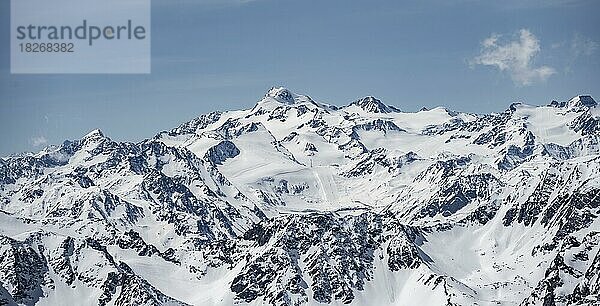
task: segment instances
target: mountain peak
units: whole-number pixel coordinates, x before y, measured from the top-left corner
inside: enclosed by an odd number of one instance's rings
[[[99,129],[95,129],[93,130],[84,136],[83,135],[83,139],[92,139],[103,138],[105,137],[103,132]]]
[[[82,143],[89,144],[94,143],[98,143],[102,141],[107,138],[104,134],[100,129],[95,129],[90,132],[81,138]]]
[[[569,100],[570,101],[563,102],[553,101],[548,105],[550,106],[557,107],[578,108],[576,109],[583,108],[588,108],[595,107],[597,106],[597,102],[589,95],[577,95]]]
[[[265,95],[265,97],[269,97],[274,99],[278,101],[279,102],[286,104],[291,104],[295,103],[294,96],[295,96],[291,91],[286,88],[282,87],[272,87]]]
[[[574,97],[568,101],[568,106],[571,107],[593,107],[598,106],[596,102],[591,96],[587,95],[579,95]]]
[[[367,96],[351,103],[350,105],[354,105],[359,107],[368,112],[377,113],[386,113],[399,112],[400,110],[392,106],[389,106],[385,104],[380,100],[372,96]]]

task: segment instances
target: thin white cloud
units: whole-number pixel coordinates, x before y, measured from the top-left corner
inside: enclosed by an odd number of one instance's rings
[[[471,61],[471,66],[476,64],[495,67],[501,71],[508,73],[515,84],[522,86],[530,85],[538,81],[544,81],[550,76],[557,72],[554,68],[547,66],[534,67],[532,62],[535,57],[540,51],[539,41],[528,29],[521,29],[518,33],[518,37],[513,40],[501,41],[503,35],[493,34],[482,41],[480,54]]]
[[[45,145],[49,142],[48,141],[44,136],[38,136],[31,138],[31,140],[30,140],[33,147],[38,147],[44,145]]]
[[[575,57],[584,56],[590,56],[595,53],[600,46],[598,42],[594,41],[589,38],[584,37],[579,34],[576,34],[571,43],[571,49]]]
[[[553,49],[557,49],[562,47],[564,46],[566,42],[564,41],[560,42],[558,42],[551,44],[551,48]]]

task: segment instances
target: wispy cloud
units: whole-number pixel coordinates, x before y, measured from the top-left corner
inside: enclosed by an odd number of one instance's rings
[[[579,34],[576,34],[573,39],[571,43],[571,50],[575,57],[584,56],[590,56],[596,52],[600,46],[598,42],[592,40]]]
[[[539,41],[528,29],[521,29],[513,40],[503,40],[503,35],[493,34],[482,41],[481,46],[480,54],[469,62],[472,65],[482,65],[495,67],[501,71],[509,74],[514,83],[520,86],[525,86],[530,85],[538,81],[544,81],[550,76],[557,72],[554,68],[547,66],[533,67],[533,58],[541,51]]]
[[[33,147],[39,147],[47,144],[48,142],[48,140],[43,136],[35,136],[30,139],[30,142]]]

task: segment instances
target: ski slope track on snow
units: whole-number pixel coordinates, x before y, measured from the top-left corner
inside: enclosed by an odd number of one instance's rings
[[[442,107],[410,113],[369,96],[340,107],[326,104],[284,88],[272,88],[252,109],[207,113],[138,143],[113,141],[99,130],[35,153],[25,153],[0,158],[0,305],[547,305],[600,305],[600,111],[592,96],[576,96],[570,100],[537,106],[515,103],[501,113],[475,114],[452,111]]]

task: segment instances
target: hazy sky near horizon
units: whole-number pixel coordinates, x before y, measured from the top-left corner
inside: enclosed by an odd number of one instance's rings
[[[590,94],[598,100],[600,96],[600,1],[571,0],[497,1],[460,0],[388,1],[196,0],[152,0],[152,73],[147,75],[11,75],[9,64],[9,1],[0,1],[0,84],[0,156],[23,151],[37,151],[49,144],[60,144],[63,140],[79,138],[92,129],[101,128],[107,136],[117,140],[139,141],[208,111],[250,108],[272,86],[285,86],[295,92],[309,95],[316,100],[337,105],[346,104],[362,96],[373,95],[406,111],[415,111],[423,107],[445,106],[455,110],[479,113],[505,110],[511,102],[520,101],[530,104],[546,104],[553,99],[566,100],[577,94]]]

